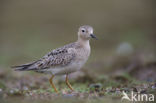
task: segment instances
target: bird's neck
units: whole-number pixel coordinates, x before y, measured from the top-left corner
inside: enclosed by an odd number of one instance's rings
[[[79,45],[86,48],[90,48],[90,45],[89,40],[85,40],[81,38],[80,39],[79,37],[77,41]]]

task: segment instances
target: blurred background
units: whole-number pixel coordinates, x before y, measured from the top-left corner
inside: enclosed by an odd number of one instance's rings
[[[127,62],[131,65],[131,64],[128,58],[133,59],[137,62],[136,59],[139,58],[143,61],[140,62],[153,62],[156,58],[155,59],[156,27],[156,12],[155,1],[139,0],[135,1],[123,0],[116,1],[112,0],[106,1],[92,1],[88,0],[82,1],[76,1],[70,0],[66,1],[58,0],[25,0],[17,0],[13,1],[7,0],[1,0],[0,3],[0,54],[0,69],[10,69],[10,66],[19,64],[24,63],[38,59],[53,49],[69,43],[75,41],[77,38],[77,33],[79,26],[84,25],[90,25],[94,27],[94,32],[100,40],[91,40],[92,53],[88,63],[85,67],[92,71],[100,71],[101,74],[107,70],[105,69],[111,69],[113,64],[117,64],[118,66],[112,69],[118,68],[122,63],[116,63],[121,59],[125,59],[119,62]],[[125,57],[127,58],[120,58],[119,56]],[[126,67],[128,64],[126,63]]]
[[[40,58],[53,49],[69,43],[75,41],[77,38],[77,33],[79,26],[84,25],[90,25],[94,28],[94,32],[98,38],[98,40],[91,40],[91,44],[92,52],[87,64],[83,67],[83,71],[91,74],[93,73],[97,75],[112,75],[126,73],[131,76],[139,80],[155,81],[156,79],[156,35],[156,4],[155,0],[102,0],[93,0],[52,0],[1,0],[0,3],[0,73],[1,77],[10,73],[13,75],[19,75],[21,76],[31,74],[30,72],[26,73],[13,72],[10,66],[17,65],[29,62]]]

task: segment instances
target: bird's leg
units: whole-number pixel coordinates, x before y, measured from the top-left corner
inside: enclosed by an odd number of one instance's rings
[[[65,80],[68,87],[73,91],[73,89],[68,80],[68,73],[66,76],[66,80]]]
[[[54,76],[53,74],[49,80],[49,81],[51,85],[53,89],[54,87],[55,92],[57,93],[58,92],[54,84],[53,85],[53,80]]]

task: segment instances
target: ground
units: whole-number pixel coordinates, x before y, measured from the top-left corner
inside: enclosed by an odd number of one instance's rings
[[[71,84],[73,85],[74,91],[72,91],[66,86],[64,81],[64,77],[60,78],[56,77],[55,82],[56,86],[59,91],[59,93],[55,93],[53,89],[52,89],[48,80],[49,76],[44,76],[46,75],[30,72],[17,72],[13,71],[8,73],[10,74],[9,75],[5,75],[9,72],[8,71],[1,71],[0,74],[1,81],[0,82],[0,97],[1,103],[9,103],[7,102],[15,103],[20,101],[22,103],[32,102],[33,103],[41,103],[46,102],[44,103],[57,102],[55,103],[67,102],[80,103],[78,102],[87,103],[94,103],[98,102],[109,103],[114,103],[114,101],[117,103],[121,103],[121,99],[123,95],[122,91],[124,91],[130,95],[131,91],[134,91],[135,93],[139,92],[143,94],[152,94],[156,95],[156,83],[153,81],[141,81],[137,80],[129,75],[129,74],[124,73],[121,75],[111,75],[107,76],[101,75],[94,75],[90,74],[85,71],[81,72],[84,73],[78,76],[79,77],[74,77],[74,79],[70,79]],[[129,103],[129,101],[123,99],[124,103]]]

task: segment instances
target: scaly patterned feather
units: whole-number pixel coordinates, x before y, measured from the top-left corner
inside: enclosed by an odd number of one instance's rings
[[[17,68],[15,70],[23,71],[32,70],[38,71],[41,70],[55,67],[59,66],[59,67],[68,65],[73,60],[75,56],[75,47],[76,43],[72,43],[67,45],[66,45],[60,48],[53,50],[46,55],[44,57],[37,61],[31,63],[18,66],[14,66],[13,68]]]

